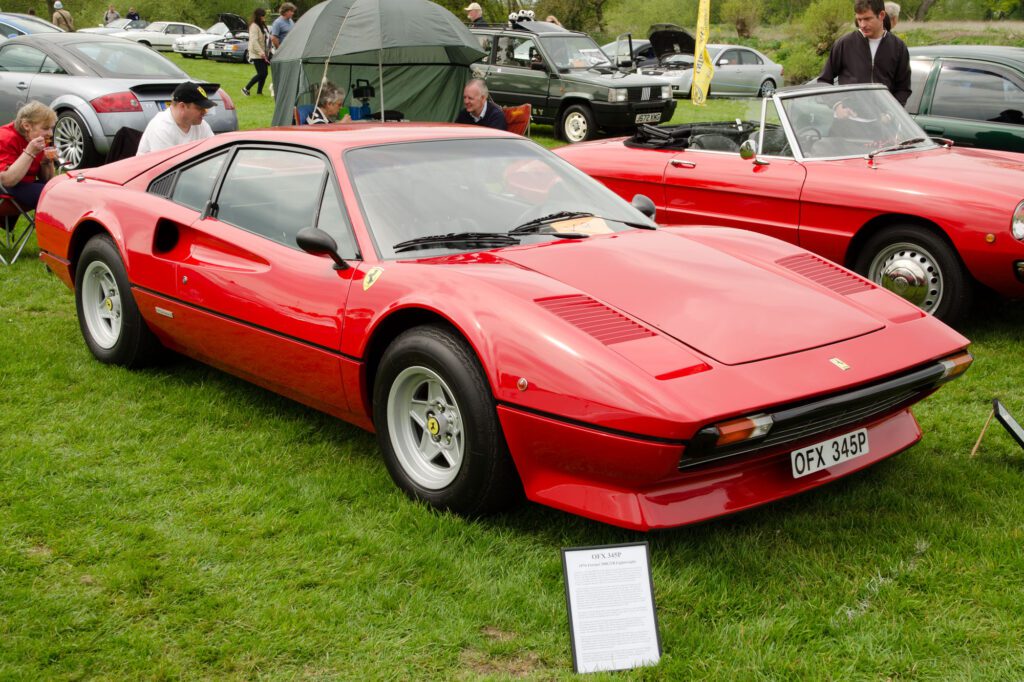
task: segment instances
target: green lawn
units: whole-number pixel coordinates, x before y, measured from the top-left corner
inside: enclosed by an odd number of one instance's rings
[[[1024,678],[1024,555],[1024,453],[993,423],[976,457],[969,454],[996,395],[1023,419],[1021,344],[1024,310],[1020,304],[987,304],[965,328],[977,359],[969,373],[917,407],[925,440],[904,454],[818,491],[716,522],[644,536],[527,503],[503,517],[473,521],[438,513],[409,501],[391,484],[371,435],[195,362],[177,358],[156,369],[134,373],[95,362],[80,337],[71,292],[40,266],[34,241],[21,261],[0,271],[0,680],[315,679],[572,679],[559,548],[648,540],[664,656],[658,668],[593,679],[832,680],[1011,680]],[[250,67],[186,62],[185,69],[238,91]],[[246,127],[269,123],[270,102],[235,98]]]

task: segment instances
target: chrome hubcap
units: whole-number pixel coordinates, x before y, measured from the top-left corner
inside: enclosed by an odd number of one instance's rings
[[[459,473],[465,455],[465,439],[460,410],[449,387],[437,373],[427,367],[413,366],[402,371],[392,384],[388,397],[387,420],[392,447],[404,472],[418,485],[428,490],[439,490],[451,484]]]
[[[83,132],[75,120],[70,117],[58,118],[54,128],[54,143],[66,168],[77,168],[82,160],[84,152],[84,145]]]
[[[83,278],[81,290],[83,316],[90,335],[95,343],[106,350],[112,348],[118,341],[122,326],[122,305],[119,291],[112,272],[105,264],[99,261],[95,261],[89,264]]]
[[[870,279],[928,312],[933,312],[941,302],[944,289],[943,277],[934,257],[926,250],[917,245],[909,243],[898,243],[887,247],[877,254],[871,263],[869,271]]]

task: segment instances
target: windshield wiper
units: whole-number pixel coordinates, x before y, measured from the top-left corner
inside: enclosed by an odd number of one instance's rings
[[[920,137],[916,138],[912,138],[884,148],[876,150],[868,154],[868,159],[872,158],[878,154],[906,149],[920,143],[928,140],[929,138]]]
[[[428,248],[432,246],[453,245],[478,246],[502,246],[519,244],[519,240],[513,236],[497,233],[463,232],[424,236],[396,243],[392,248],[396,253],[419,248]]]
[[[550,223],[555,221],[581,217],[592,217],[593,213],[582,211],[560,211],[537,218],[526,222],[510,230],[507,235],[519,235],[539,232],[541,228]]]

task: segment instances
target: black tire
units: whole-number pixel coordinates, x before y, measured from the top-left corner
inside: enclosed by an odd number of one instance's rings
[[[559,134],[566,142],[573,143],[586,141],[591,139],[596,135],[597,130],[593,115],[589,107],[585,105],[575,104],[566,108],[559,122]]]
[[[152,45],[148,42],[143,40],[144,41],[138,41],[140,45],[152,49]]]
[[[204,45],[201,50],[201,55],[199,56],[203,59],[208,59],[207,53],[208,45]]]
[[[758,93],[758,97],[762,98],[769,97],[774,94],[777,86],[773,79],[768,78],[761,83]]]
[[[408,496],[437,508],[469,516],[482,515],[502,510],[517,501],[522,493],[521,483],[507,448],[497,416],[494,400],[477,358],[464,340],[445,328],[427,325],[413,328],[399,335],[386,350],[382,358],[373,389],[373,410],[379,445],[391,478]]]
[[[53,140],[65,169],[70,170],[89,167],[97,165],[101,158],[95,148],[91,134],[83,119],[75,112],[71,110],[63,110],[58,115],[54,128]]]
[[[955,324],[964,318],[971,306],[974,292],[974,284],[954,250],[945,240],[926,229],[915,225],[894,225],[882,229],[867,240],[855,259],[854,270],[899,295],[949,324]]]
[[[76,307],[81,331],[88,347],[95,357],[102,362],[132,368],[149,364],[159,357],[161,346],[142,318],[134,299],[121,257],[116,246],[109,236],[102,234],[90,238],[83,250],[76,269],[75,286]]]

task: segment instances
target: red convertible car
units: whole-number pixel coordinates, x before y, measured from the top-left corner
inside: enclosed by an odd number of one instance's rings
[[[626,198],[640,192],[654,199],[663,225],[714,224],[742,228],[784,239],[852,269],[946,321],[955,324],[970,308],[975,289],[984,288],[1010,298],[1024,298],[1024,154],[953,148],[950,141],[930,139],[881,85],[822,86],[785,89],[759,103],[760,118],[664,127],[643,126],[634,137],[573,146],[555,152]]]
[[[650,200],[629,204],[551,153],[521,137],[478,127],[441,125],[351,124],[232,133],[63,176],[47,184],[37,213],[41,259],[74,291],[81,331],[96,359],[130,367],[147,363],[165,346],[378,433],[388,471],[408,496],[472,516],[506,507],[520,497],[635,530],[676,526],[756,506],[833,481],[909,447],[922,435],[909,407],[969,366],[968,341],[933,317],[860,277],[783,241],[730,229],[660,229],[651,220]]]

